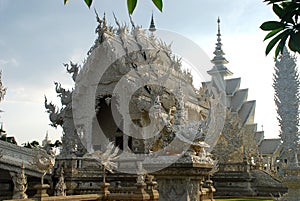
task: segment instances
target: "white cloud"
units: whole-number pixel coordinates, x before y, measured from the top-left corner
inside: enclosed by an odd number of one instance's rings
[[[15,67],[19,66],[19,62],[14,58],[9,58],[11,59],[0,59],[0,66],[15,66]]]

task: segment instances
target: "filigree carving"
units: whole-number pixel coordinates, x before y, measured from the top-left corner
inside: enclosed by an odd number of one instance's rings
[[[60,172],[60,176],[58,182],[55,187],[55,195],[58,196],[66,196],[66,185],[64,181],[64,172],[63,167],[61,167]]]
[[[294,158],[294,153],[290,152],[298,152],[299,146],[299,133],[298,129],[299,119],[299,105],[300,101],[299,98],[300,94],[299,89],[300,82],[299,81],[299,75],[297,71],[296,57],[291,55],[286,48],[285,48],[280,57],[276,61],[275,66],[274,81],[273,86],[275,90],[275,103],[277,107],[278,118],[280,129],[280,136],[283,142],[282,145],[282,152],[280,157],[283,162],[286,157],[288,159],[288,163],[293,162]]]
[[[20,172],[16,174],[15,178],[13,178],[14,186],[14,192],[13,199],[27,199],[28,197],[25,192],[26,192],[27,188],[27,177],[25,175],[25,168],[24,163],[22,163],[21,170]]]
[[[45,150],[44,150],[38,147],[33,147],[33,150],[35,154],[35,157],[32,158],[31,165],[38,169],[38,170],[42,172],[41,183],[43,186],[44,182],[44,177],[46,174],[47,173],[51,173],[55,163],[55,154],[53,150],[50,150],[48,155]]]
[[[109,26],[107,25],[105,13],[104,14],[102,20],[98,15],[98,14],[95,9],[96,17],[96,19],[98,23],[98,25],[95,31],[98,36],[98,37],[95,41],[93,46],[90,49],[87,54],[88,55],[90,55],[92,51],[96,48],[108,38],[106,37],[111,37],[115,32],[115,31],[112,26]]]
[[[164,181],[160,181],[159,184],[160,200],[170,201],[175,200],[179,201],[184,197],[186,197],[186,186],[182,180],[162,180]]]
[[[119,151],[120,151],[118,147],[115,147],[113,142],[109,142],[106,148],[105,152],[103,152],[100,150],[96,151],[90,155],[89,156],[94,159],[95,159],[98,161],[99,165],[103,167],[103,183],[106,183],[106,170],[110,172],[111,173],[113,173],[113,168],[116,168],[118,163],[114,162],[117,158],[118,160],[118,155]]]
[[[227,109],[225,124],[221,135],[219,138],[218,142],[213,151],[214,156],[222,163],[227,162],[242,162],[243,158],[243,138],[242,134],[241,129],[242,124],[239,117],[237,113],[231,112]]]

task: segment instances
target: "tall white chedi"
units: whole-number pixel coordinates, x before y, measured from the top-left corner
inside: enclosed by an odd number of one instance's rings
[[[299,78],[296,65],[296,58],[290,54],[286,47],[282,54],[276,61],[275,66],[274,81],[273,86],[275,90],[275,101],[277,108],[278,118],[280,129],[280,136],[283,142],[282,147],[283,145],[282,157],[287,158],[289,164],[294,160],[295,153],[299,139],[298,125],[299,125],[299,95]]]
[[[277,108],[278,117],[279,123],[281,130],[280,136],[283,142],[282,146],[282,150],[281,159],[287,159],[287,165],[283,168],[284,174],[283,184],[288,187],[288,193],[279,199],[281,201],[300,201],[300,168],[298,164],[297,154],[298,150],[299,138],[298,126],[299,116],[299,78],[296,66],[296,58],[289,53],[286,48],[285,48],[280,58],[276,60],[275,68],[274,81],[273,86],[275,90],[275,101]]]

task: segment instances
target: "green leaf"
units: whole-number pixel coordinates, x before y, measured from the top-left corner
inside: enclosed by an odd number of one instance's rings
[[[281,28],[277,29],[274,30],[270,32],[265,36],[264,41],[270,38],[275,35],[279,32],[283,30],[282,26]]]
[[[276,15],[280,18],[282,17],[283,11],[282,7],[278,6],[280,5],[274,4],[273,5],[273,10]]]
[[[161,0],[152,0],[152,1],[158,9],[162,12],[163,5],[163,1]]]
[[[137,0],[127,0],[127,5],[129,14],[132,14],[137,4]]]
[[[64,5],[66,5],[67,4],[69,0],[64,0]]]
[[[279,2],[283,2],[285,0],[264,0],[264,2],[268,2],[268,6],[270,4],[278,3]]]
[[[283,4],[282,3],[283,13],[282,11],[281,21],[290,23],[294,24],[295,23],[293,19],[293,17],[297,12],[297,8],[300,6],[296,6],[298,5],[292,2],[287,2]]]
[[[281,28],[282,27],[283,29],[285,25],[281,22],[275,21],[266,21],[268,22],[264,22],[260,27],[261,29],[265,31],[269,31]]]
[[[300,32],[295,33],[291,34],[289,41],[289,45],[288,43],[290,49],[295,52],[299,52],[300,54]]]
[[[288,35],[290,30],[285,30],[285,31],[281,33],[271,40],[267,46],[265,52],[266,55],[270,54],[269,53],[279,40],[280,40],[284,37],[286,36],[284,35]]]
[[[287,39],[289,35],[290,34],[287,34],[283,36],[280,41],[275,51],[275,57],[276,59],[279,54],[280,51],[282,53]]]
[[[84,0],[87,6],[90,8],[93,1],[94,0]]]

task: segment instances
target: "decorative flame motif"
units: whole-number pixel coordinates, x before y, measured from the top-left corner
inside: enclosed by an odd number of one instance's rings
[[[117,156],[119,152],[120,151],[118,147],[115,147],[113,142],[109,142],[106,148],[106,150],[103,154],[100,150],[94,152],[91,156],[92,158],[96,159],[103,168],[103,183],[105,183],[106,175],[106,170],[110,172],[111,173],[113,173],[113,168],[117,168],[117,166],[116,162],[113,161],[119,157]]]
[[[48,171],[49,174],[50,173],[51,173],[55,163],[55,154],[53,150],[50,150],[48,155],[46,151],[42,149],[37,147],[33,147],[33,151],[35,152],[35,157],[33,157],[33,161],[31,163],[33,166],[42,172],[41,183],[43,186],[44,182],[44,177]]]

